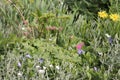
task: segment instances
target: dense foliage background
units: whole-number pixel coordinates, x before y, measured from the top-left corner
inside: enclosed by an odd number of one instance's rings
[[[106,10],[108,12],[109,11],[109,7],[111,4],[110,5],[110,0],[64,0],[64,6],[65,4],[67,8],[67,12],[73,12],[75,16],[73,17],[75,18],[74,21],[76,21],[79,17],[80,14],[86,15],[87,19],[93,19],[97,17],[97,15],[98,11],[102,10]]]
[[[120,30],[120,16],[119,18],[120,10],[120,4],[119,0],[0,0],[0,75],[0,80],[119,80],[120,78]]]

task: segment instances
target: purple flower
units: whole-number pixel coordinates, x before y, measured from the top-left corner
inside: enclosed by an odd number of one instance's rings
[[[105,34],[108,39],[109,43],[112,44],[113,43],[113,39],[112,39],[111,35],[107,34]]]
[[[80,55],[84,53],[85,53],[82,49],[78,49],[78,54]]]
[[[18,67],[21,67],[22,66],[20,62],[18,62]]]
[[[109,39],[109,43],[112,44],[113,42],[113,40],[111,36]]]
[[[28,58],[33,58],[28,54],[25,56]]]
[[[44,61],[43,57],[42,59],[41,57],[39,60],[40,63],[43,63]]]

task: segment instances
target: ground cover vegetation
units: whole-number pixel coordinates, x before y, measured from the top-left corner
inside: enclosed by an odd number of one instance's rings
[[[120,20],[120,0],[0,0],[0,80],[119,80],[120,78]]]

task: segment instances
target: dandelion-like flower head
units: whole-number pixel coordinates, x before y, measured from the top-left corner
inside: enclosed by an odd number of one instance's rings
[[[98,11],[98,16],[101,18],[107,18],[108,17],[108,13],[107,15],[106,11],[100,11],[99,13]]]

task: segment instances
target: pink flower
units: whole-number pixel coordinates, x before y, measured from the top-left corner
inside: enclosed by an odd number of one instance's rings
[[[79,50],[84,46],[84,45],[83,41],[81,44],[80,42],[77,46],[76,44],[76,49]]]

